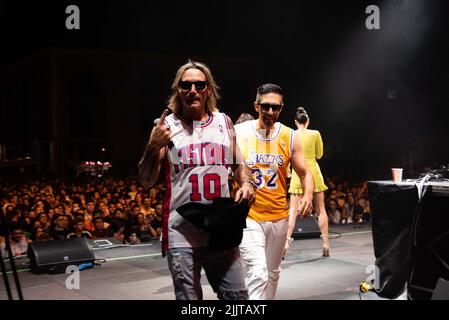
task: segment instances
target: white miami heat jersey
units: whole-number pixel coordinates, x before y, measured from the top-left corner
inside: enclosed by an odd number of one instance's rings
[[[170,248],[191,247],[200,247],[206,245],[207,238],[206,234],[182,217],[176,210],[180,206],[189,202],[194,202],[210,204],[215,197],[229,197],[228,176],[228,167],[232,161],[232,153],[229,122],[227,116],[222,113],[216,112],[211,114],[205,123],[194,122],[193,126],[174,114],[167,116],[165,123],[170,126],[172,136],[165,162],[162,164],[167,188],[163,204],[163,233],[162,238],[164,251]]]

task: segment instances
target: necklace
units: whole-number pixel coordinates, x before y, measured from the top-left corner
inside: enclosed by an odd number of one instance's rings
[[[204,129],[211,120],[211,115],[209,115],[207,119],[203,122],[199,122],[196,128],[198,138],[201,139],[202,137],[203,131]]]
[[[201,127],[196,130],[197,134],[197,136],[200,140],[202,137],[204,127]]]

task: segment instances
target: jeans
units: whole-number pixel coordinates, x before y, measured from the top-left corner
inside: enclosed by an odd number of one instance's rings
[[[212,250],[206,247],[199,248],[176,248],[170,249],[167,253],[169,268],[171,272],[177,301],[178,300],[203,300],[203,295],[200,280],[202,266],[204,269],[208,280],[217,296],[221,300],[246,300],[248,295],[244,280],[244,276],[238,247],[226,250]]]

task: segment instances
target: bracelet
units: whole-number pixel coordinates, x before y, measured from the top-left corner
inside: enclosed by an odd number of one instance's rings
[[[287,242],[291,243],[295,240],[291,237],[290,237],[286,239],[289,241]]]
[[[249,181],[245,181],[241,184],[243,185],[245,183],[249,183],[252,187],[254,191],[255,189],[256,191],[257,187],[256,183],[252,180],[247,180]]]

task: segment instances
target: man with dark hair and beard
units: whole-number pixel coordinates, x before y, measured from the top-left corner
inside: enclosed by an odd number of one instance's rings
[[[310,214],[312,209],[313,183],[313,177],[307,168],[298,138],[294,138],[293,130],[285,126],[277,121],[284,106],[282,89],[279,85],[267,83],[257,88],[257,96],[253,106],[259,115],[258,119],[244,122],[235,126],[237,141],[246,163],[250,167],[257,186],[255,203],[250,208],[240,248],[242,259],[247,267],[247,282],[249,299],[253,300],[268,299],[274,299],[280,275],[280,268],[288,227],[289,212],[287,200],[287,171],[290,164],[303,182],[304,192],[298,211],[302,216]]]

